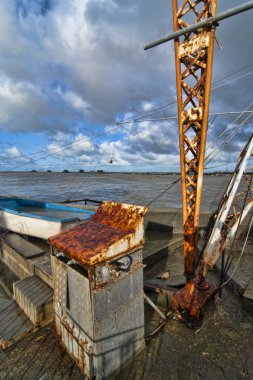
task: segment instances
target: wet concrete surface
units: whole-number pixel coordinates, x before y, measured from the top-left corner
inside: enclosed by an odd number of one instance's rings
[[[225,291],[222,299],[205,308],[205,314],[201,325],[196,331],[187,327],[179,320],[175,318],[168,322],[165,328],[146,346],[146,350],[130,365],[123,368],[119,377],[122,379],[152,379],[191,380],[203,379],[208,380],[214,379],[219,380],[227,379],[231,380],[248,379],[253,379],[253,363],[252,348],[253,334],[252,315],[244,310],[240,300],[235,298],[231,291]],[[149,327],[150,328],[155,326],[154,318]]]
[[[212,379],[223,380],[253,379],[253,357],[252,353],[253,331],[253,303],[247,302],[241,297],[236,296],[229,287],[223,289],[222,298],[217,297],[215,303],[210,303],[203,309],[203,317],[199,324],[193,328],[188,327],[175,315],[167,324],[146,346],[146,350],[129,365],[122,368],[118,378],[125,379],[160,379],[183,380]],[[179,249],[163,260],[163,268],[169,271],[172,276],[183,272],[183,259]],[[159,323],[159,315],[146,305],[146,335],[152,332]],[[162,261],[149,269],[146,273],[146,278],[152,278],[161,273]],[[219,284],[219,275],[213,272],[208,274],[208,282]]]

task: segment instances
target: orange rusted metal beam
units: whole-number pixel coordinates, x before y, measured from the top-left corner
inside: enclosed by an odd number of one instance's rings
[[[174,303],[177,308],[190,309],[195,290],[195,270],[201,197],[203,177],[206,136],[208,124],[208,119],[210,95],[215,29],[210,25],[186,34],[174,40],[178,107],[179,136],[182,194],[184,237],[184,251],[186,287],[182,293],[174,296]],[[173,14],[174,32],[189,26],[189,22],[193,24],[216,15],[216,0],[173,0]],[[195,306],[191,313],[197,315]],[[182,304],[182,299],[186,302]]]

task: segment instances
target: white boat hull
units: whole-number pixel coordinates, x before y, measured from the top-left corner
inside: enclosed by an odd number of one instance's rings
[[[86,221],[93,215],[93,211],[81,208],[75,208],[63,205],[43,202],[18,198],[0,198],[0,227],[20,234],[32,236],[47,240],[49,237],[59,233],[64,229],[69,228],[78,224],[82,221]]]
[[[33,218],[20,215],[12,214],[5,211],[0,211],[0,227],[17,233],[36,237],[44,239],[48,239],[49,237],[61,232],[65,229],[69,228],[81,222],[79,220],[73,221],[59,222],[40,219]]]

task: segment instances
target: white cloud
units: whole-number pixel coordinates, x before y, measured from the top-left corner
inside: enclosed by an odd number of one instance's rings
[[[71,106],[76,109],[84,113],[85,114],[90,107],[88,103],[83,100],[80,96],[75,93],[70,91],[64,92],[59,88],[56,91],[57,94],[66,102]]]
[[[71,135],[65,135],[59,136],[58,134],[58,139],[54,142],[48,145],[49,153],[53,153],[54,157],[63,157],[74,158],[78,160],[83,159],[88,160],[94,152],[95,146],[92,141],[89,137],[82,134],[78,134],[71,142],[69,138]],[[63,139],[59,140],[59,138],[60,137]]]
[[[151,102],[146,102],[143,107],[144,111],[149,111],[155,108],[154,104]]]
[[[162,0],[155,4],[153,0],[128,1],[112,0],[77,0],[51,1],[51,7],[43,10],[42,1],[22,0],[18,9],[15,1],[0,1],[0,130],[11,132],[32,131],[48,134],[52,147],[56,148],[74,139],[74,145],[65,151],[59,152],[58,157],[77,157],[88,162],[93,157],[100,159],[103,154],[103,143],[110,142],[104,156],[107,160],[112,148],[111,140],[115,141],[115,161],[122,163],[166,162],[174,157],[178,158],[178,142],[177,127],[164,122],[151,122],[127,124],[124,129],[120,128],[101,138],[98,143],[88,141],[89,137],[87,129],[91,129],[92,136],[104,130],[108,132],[114,128],[113,121],[132,117],[141,113],[148,113],[159,105],[172,103],[175,99],[175,77],[173,44],[169,43],[146,52],[142,49],[145,43],[168,33],[172,28],[171,5],[166,0]],[[224,48],[221,52],[216,48],[214,63],[214,78],[253,61],[251,42],[247,36],[252,35],[252,25],[249,13],[239,16],[245,21],[238,32],[236,17],[223,23],[218,30],[218,36]],[[249,103],[253,75],[247,82],[238,85],[235,91],[219,92],[212,101],[217,111],[233,108],[242,109]],[[165,108],[149,118],[176,115],[176,109]],[[228,8],[232,0],[224,0],[219,7]],[[246,128],[238,140],[245,141]],[[214,141],[214,131],[209,130],[210,139]],[[234,151],[241,145],[237,141]],[[238,1],[233,0],[234,5],[238,5]],[[225,123],[218,125],[216,120],[217,129]],[[120,132],[121,139],[116,135]]]
[[[21,154],[18,148],[14,146],[10,148],[8,148],[7,147],[6,152],[10,157],[14,157],[17,156]]]
[[[4,168],[5,165],[6,167],[10,166],[10,159],[11,161],[11,165],[24,164],[31,162],[31,159],[22,154],[22,153],[16,146],[12,146],[12,147],[7,148],[4,150],[0,151],[0,154],[1,164]]]

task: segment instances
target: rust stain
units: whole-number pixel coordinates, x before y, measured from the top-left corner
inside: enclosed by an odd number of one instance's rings
[[[210,284],[208,288],[202,288],[198,286],[198,282],[194,280],[193,287],[193,292],[190,296],[187,285],[182,289],[176,292],[172,298],[173,307],[175,311],[183,314],[183,316],[192,318],[193,319],[199,319],[201,310],[204,305],[212,298],[214,298],[218,291],[218,287]]]
[[[127,251],[135,247],[135,245],[141,245],[143,240],[143,236],[131,246],[131,238],[134,243],[134,237],[137,229],[143,222],[143,217],[147,210],[147,208],[112,202],[104,202],[88,222],[84,222],[59,234],[49,238],[50,244],[54,247],[79,263],[92,265],[104,261],[109,258],[107,254],[110,247],[115,246],[114,256],[121,254],[119,245],[123,241],[127,241]]]
[[[192,108],[185,110],[183,110],[182,115],[182,119],[184,122],[195,121],[201,121],[203,112],[203,108],[201,107],[195,107],[197,108]]]
[[[64,344],[64,347],[68,353],[77,364],[84,374],[87,369],[85,365],[85,357],[84,352],[86,347],[83,341],[79,342],[73,334],[73,330],[69,328],[69,325],[66,320],[62,320],[63,328],[65,328],[69,334],[69,339],[73,340],[71,341],[75,340],[76,344],[81,348],[80,351],[80,358],[75,357],[74,353],[72,351],[68,345]],[[88,343],[86,345],[88,348]],[[61,334],[58,335],[61,337]],[[87,354],[89,353],[86,350]]]
[[[198,231],[196,227],[191,225],[193,225],[193,221],[189,218],[188,218],[184,226],[184,251],[185,269],[185,273],[186,279],[189,279],[194,278],[195,274],[195,267],[196,255],[197,243]]]
[[[203,32],[203,33],[196,35],[179,46],[179,57],[182,58],[198,52],[202,50],[202,49],[206,49],[209,45],[209,43],[210,37],[209,32]]]
[[[120,229],[129,233],[133,233],[137,224],[141,221],[147,209],[142,207],[135,206],[112,202],[104,202],[98,209],[91,219],[93,222],[100,223],[104,225],[108,225],[113,228]]]

